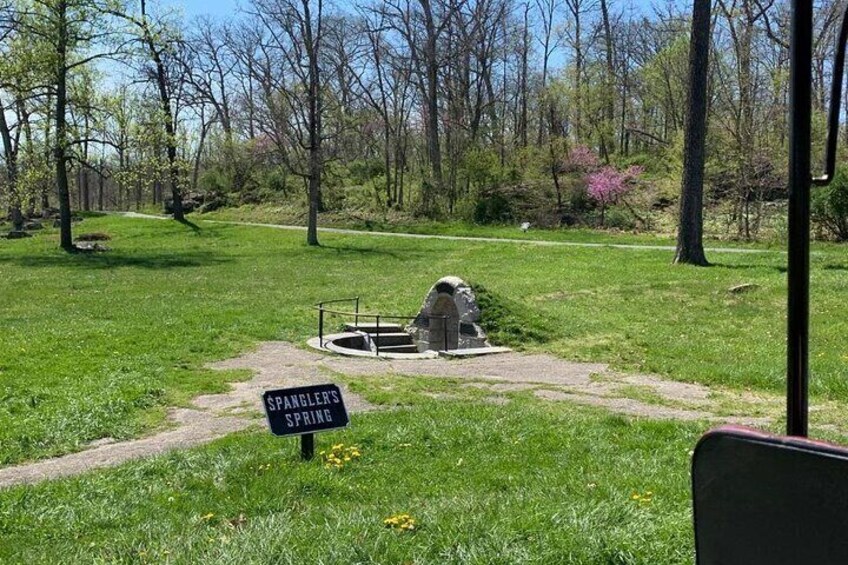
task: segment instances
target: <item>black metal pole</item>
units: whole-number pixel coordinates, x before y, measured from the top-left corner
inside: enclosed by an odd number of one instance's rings
[[[789,178],[788,243],[788,312],[787,335],[787,434],[795,436],[808,436],[808,379],[809,281],[809,234],[810,230],[809,205],[811,178],[810,153],[811,130],[812,32],[813,3],[809,0],[791,0],[790,87]]]
[[[301,458],[304,460],[311,460],[314,455],[314,434],[312,433],[301,434]]]
[[[319,308],[319,343],[322,349],[324,345],[323,338],[324,318],[324,314],[323,303]]]
[[[358,326],[359,312],[359,297],[355,297],[355,326]]]

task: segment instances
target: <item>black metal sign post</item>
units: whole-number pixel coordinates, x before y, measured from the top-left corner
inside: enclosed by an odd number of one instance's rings
[[[263,404],[272,434],[280,436],[301,436],[301,457],[307,461],[314,456],[314,436],[316,432],[327,431],[346,427],[350,423],[339,386],[332,384],[317,385],[267,391],[263,392]]]
[[[792,0],[790,60],[789,189],[788,227],[788,312],[787,335],[787,434],[807,437],[808,429],[808,379],[809,281],[810,194],[811,178],[810,146],[811,142],[811,90],[813,3],[809,0]]]
[[[314,433],[306,433],[301,435],[301,458],[305,460],[311,460],[314,456]]]

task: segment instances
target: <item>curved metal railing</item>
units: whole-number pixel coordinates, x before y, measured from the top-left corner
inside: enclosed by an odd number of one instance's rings
[[[403,320],[407,321],[417,319],[421,314],[411,316],[391,315],[376,313],[364,313],[360,311],[360,297],[356,297],[336,299],[319,302],[312,307],[318,311],[319,317],[318,322],[319,346],[324,348],[324,335],[325,315],[329,314],[334,315],[353,317],[354,325],[358,326],[360,318],[371,319],[375,320],[375,335],[380,336],[380,321],[395,320]],[[449,345],[448,336],[448,321],[451,317],[444,315],[434,315],[428,314],[424,316],[429,320],[438,319],[442,320],[444,339],[444,350],[448,350]],[[353,301],[355,308],[353,312],[325,308],[326,304],[334,304]],[[378,336],[374,341],[376,355],[380,356],[380,340]]]

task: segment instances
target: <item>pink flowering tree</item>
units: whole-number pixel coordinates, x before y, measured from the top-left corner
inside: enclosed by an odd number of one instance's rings
[[[597,169],[599,164],[598,156],[586,145],[579,144],[571,148],[562,164],[563,171],[567,173],[571,172],[588,173]]]
[[[622,172],[611,166],[605,166],[594,172],[588,174],[586,178],[588,195],[601,206],[601,226],[604,225],[606,207],[619,201],[626,194],[632,190],[644,169],[639,166],[632,166]]]
[[[588,146],[579,144],[572,146],[569,150],[569,145],[566,139],[560,136],[552,135],[549,141],[550,160],[546,164],[550,171],[555,191],[558,217],[562,220],[564,209],[564,186],[561,180],[561,174],[572,175],[583,179],[589,173],[596,170],[599,164],[597,155]]]

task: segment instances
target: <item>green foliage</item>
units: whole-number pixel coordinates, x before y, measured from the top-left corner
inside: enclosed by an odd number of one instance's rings
[[[636,221],[632,213],[631,213],[623,207],[616,206],[606,209],[605,214],[604,223],[607,228],[618,229],[627,231],[635,229],[637,226]]]
[[[688,65],[689,39],[689,32],[678,32],[657,52],[655,56],[639,69],[644,98],[642,104],[642,111],[649,112],[656,110],[671,111],[675,110],[668,104],[675,104],[681,109],[686,99],[686,81]],[[721,56],[720,49],[714,56],[716,60],[720,60]]]
[[[517,149],[510,157],[509,161],[510,165],[510,172],[509,174],[510,182],[514,182],[520,179],[536,180],[550,178],[549,168],[546,167],[550,160],[548,147],[537,147],[533,144],[526,147]]]
[[[589,196],[585,179],[582,175],[576,174],[571,174],[561,178],[561,182],[565,187],[569,207],[568,211],[572,214],[581,215],[593,209],[596,205]]]
[[[264,201],[277,201],[290,195],[295,189],[291,182],[298,180],[291,176],[285,167],[280,166],[262,171],[258,177],[257,182],[260,192],[269,195],[269,199],[260,199]]]
[[[347,166],[352,184],[361,185],[376,180],[377,178],[386,174],[384,160],[373,158],[371,159],[361,159],[353,161]]]
[[[510,201],[501,193],[479,194],[475,203],[473,215],[473,222],[480,224],[488,224],[505,223],[514,221],[515,219]]]
[[[826,186],[813,188],[811,196],[811,218],[818,228],[837,241],[848,241],[848,171],[843,167],[839,167],[831,183]]]
[[[224,193],[228,192],[232,185],[230,181],[222,171],[216,168],[208,168],[198,177],[198,189],[203,192],[211,192]]]
[[[491,149],[484,149],[476,148],[466,152],[463,160],[462,169],[473,190],[478,191],[485,188],[494,187],[500,185],[503,181],[505,176],[498,153]]]

